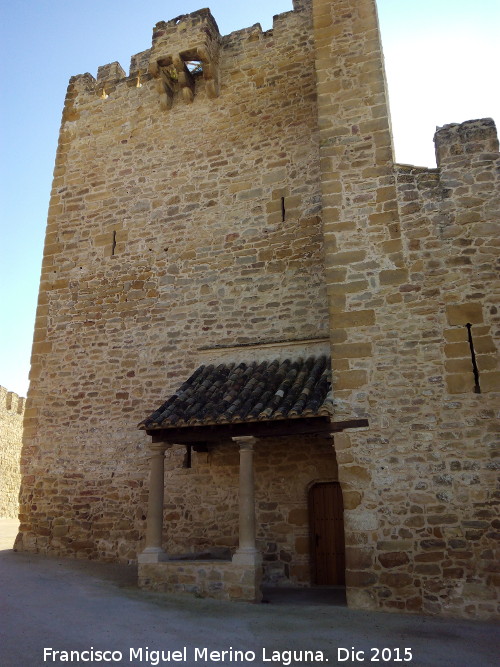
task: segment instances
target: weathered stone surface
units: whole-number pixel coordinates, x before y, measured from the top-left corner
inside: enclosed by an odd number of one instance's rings
[[[380,577],[380,582],[385,585],[391,588],[395,588],[396,589],[411,586],[413,582],[413,578],[411,575],[403,573],[393,573],[383,572]]]
[[[379,560],[383,567],[388,568],[392,568],[401,566],[407,564],[410,560],[407,553],[403,552],[391,552],[387,553],[379,554]]]
[[[478,324],[483,323],[483,315],[482,308],[480,303],[464,303],[466,304],[451,305],[447,306],[446,311],[447,320],[450,325],[455,325]]]
[[[260,567],[255,568],[243,567],[235,564],[230,561],[172,561],[139,565],[139,585],[143,588],[155,591],[178,594],[185,593],[201,597],[207,597],[225,600],[239,600],[257,602],[261,601],[261,574]]]
[[[404,283],[408,281],[408,269],[396,269],[394,270],[385,270],[380,272],[380,279],[381,285],[399,285]]]

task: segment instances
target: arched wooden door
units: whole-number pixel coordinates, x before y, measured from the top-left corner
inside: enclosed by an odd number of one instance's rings
[[[345,550],[342,491],[339,482],[315,484],[309,491],[309,503],[313,584],[321,585],[345,585]]]

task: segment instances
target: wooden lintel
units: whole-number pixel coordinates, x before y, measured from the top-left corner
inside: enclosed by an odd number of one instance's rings
[[[328,416],[308,419],[297,419],[263,422],[245,422],[234,424],[220,424],[175,428],[146,430],[147,434],[152,437],[153,442],[166,442],[178,444],[210,443],[239,436],[251,435],[257,438],[276,437],[299,435],[327,435],[348,429],[365,427],[369,425],[367,419],[355,419],[336,422],[330,422]]]

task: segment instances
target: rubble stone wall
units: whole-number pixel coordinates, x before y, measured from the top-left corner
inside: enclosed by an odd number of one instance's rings
[[[339,480],[332,438],[293,437],[261,440],[255,447],[254,457],[257,546],[262,553],[264,566],[264,581],[276,585],[311,585],[310,543],[308,509],[308,492],[313,483]],[[182,468],[185,456],[185,447],[179,446],[166,451],[164,547],[168,555],[199,554],[211,548],[227,549],[232,554],[238,546],[238,499],[239,453],[233,442],[214,446],[209,453],[192,453],[192,468]]]
[[[201,597],[208,597],[225,600],[242,600],[252,602],[260,602],[262,598],[260,586],[260,573],[253,572],[247,567],[237,565],[229,561],[215,560],[201,561],[168,561],[152,564],[139,564],[139,584],[141,588],[166,593],[189,593]]]
[[[481,120],[443,127],[436,135],[437,171],[394,165],[389,117],[374,1],[314,2],[324,227],[332,352],[338,415],[366,416],[370,429],[335,437],[341,484],[355,484],[360,495],[345,511],[347,592],[349,604],[357,607],[483,617],[498,615],[498,500],[497,489],[498,453],[495,444],[499,382],[497,241],[500,206],[498,195],[498,142],[493,121]],[[477,390],[467,324],[472,334],[480,385]],[[346,21],[338,21],[338,9],[344,10]]]
[[[25,399],[0,386],[0,518],[17,518],[19,511],[19,503],[18,499],[21,480],[20,465],[24,410]]]

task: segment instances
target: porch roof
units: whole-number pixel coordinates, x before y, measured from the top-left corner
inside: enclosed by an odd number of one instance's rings
[[[182,386],[156,410],[138,425],[142,430],[153,431],[187,427],[246,423],[323,417],[328,422],[333,412],[333,399],[331,389],[330,359],[325,355],[294,360],[289,359],[246,363],[234,363],[200,366]]]

